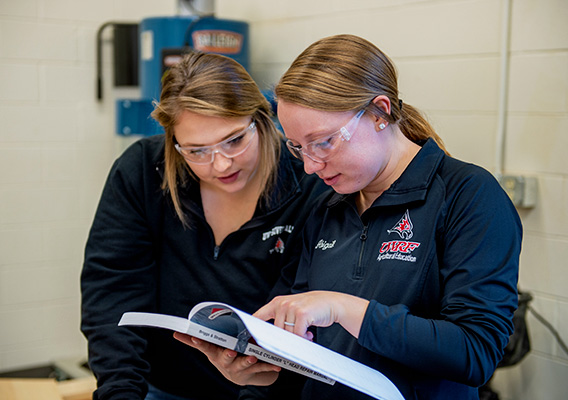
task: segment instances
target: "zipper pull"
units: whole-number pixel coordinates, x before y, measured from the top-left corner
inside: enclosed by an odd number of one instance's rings
[[[220,250],[219,246],[216,245],[214,248],[214,256],[213,254],[214,260],[216,260],[218,259],[219,251]]]
[[[360,236],[360,240],[363,241],[365,241],[367,239],[368,225],[365,225],[363,229],[363,231]]]

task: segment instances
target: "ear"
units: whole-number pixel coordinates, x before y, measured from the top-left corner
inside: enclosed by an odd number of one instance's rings
[[[384,95],[380,95],[376,97],[371,101],[375,104],[376,108],[377,107],[383,111],[386,115],[390,115],[391,111],[391,104],[390,99],[386,96]]]
[[[374,98],[372,102],[374,103],[376,107],[382,110],[386,115],[390,115],[391,109],[391,103],[388,97],[384,95],[381,95]],[[385,129],[388,124],[388,121],[381,117],[375,115],[375,129],[378,131]]]

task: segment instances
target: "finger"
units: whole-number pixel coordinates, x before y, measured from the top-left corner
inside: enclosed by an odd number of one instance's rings
[[[285,329],[286,313],[284,312],[279,311],[275,313],[273,318],[274,320],[274,325],[280,328]]]
[[[231,366],[231,371],[235,373],[253,375],[258,373],[269,372],[278,372],[282,369],[279,366],[261,361],[254,356],[238,356]]]
[[[228,359],[237,357],[237,352],[233,350],[223,348],[214,344],[198,339],[189,335],[179,333],[175,332],[173,336],[176,339],[202,352],[210,358],[218,358],[223,356]]]
[[[274,325],[280,328],[285,329],[286,324],[285,324],[288,312],[289,306],[287,296],[277,297],[269,304],[273,305],[272,310],[272,314],[274,321]],[[293,319],[288,323],[293,323]]]
[[[260,386],[267,386],[273,384],[279,376],[279,372],[270,371],[268,372],[262,372],[255,375],[254,380],[251,381],[250,384]]]
[[[296,319],[294,315],[289,311],[284,319],[283,324],[284,329],[290,332],[294,332],[295,330],[295,323]]]
[[[279,376],[279,372],[271,371],[266,372],[261,372],[253,374],[249,374],[242,376],[230,377],[230,380],[240,385],[244,385],[267,386],[273,384]]]
[[[279,366],[272,364],[260,361],[252,356],[248,356],[250,357],[245,357],[243,369],[248,374],[256,374],[270,372],[278,372],[282,369]]]
[[[279,298],[277,297],[257,311],[252,315],[265,321],[273,319],[274,320],[273,324],[280,328],[284,328],[285,313],[281,312],[281,305],[279,302]]]
[[[309,340],[314,336],[310,333],[312,335],[310,338],[308,331],[309,327],[314,324],[312,324],[313,318],[308,314],[307,314],[301,310],[298,310],[295,315],[295,324],[294,328],[293,333],[297,335],[305,338]]]
[[[230,349],[222,349],[219,355],[228,360],[230,360],[236,358],[238,355],[239,354],[235,351]]]
[[[271,301],[271,302],[265,305],[256,311],[253,315],[254,316],[265,321],[267,321],[274,318],[274,308],[273,301]]]
[[[223,349],[222,351],[215,354],[214,355],[205,353],[208,357],[211,363],[217,367],[224,368],[224,369],[233,368],[235,364],[239,358],[246,358],[244,357],[238,357],[237,352],[227,349]]]
[[[192,340],[192,337],[189,335],[183,334],[178,332],[174,332],[173,337],[177,340],[187,345],[194,347]]]
[[[220,347],[192,336],[184,334],[178,332],[174,332],[173,336],[176,339],[191,347],[201,350],[203,352],[212,351]]]

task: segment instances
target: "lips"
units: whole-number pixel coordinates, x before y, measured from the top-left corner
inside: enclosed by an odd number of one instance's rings
[[[331,186],[335,184],[339,178],[340,174],[337,174],[337,175],[325,178],[326,177],[321,177],[326,185]]]
[[[240,171],[238,171],[234,173],[226,176],[217,178],[220,181],[225,184],[233,183],[233,182],[237,180],[239,175]]]

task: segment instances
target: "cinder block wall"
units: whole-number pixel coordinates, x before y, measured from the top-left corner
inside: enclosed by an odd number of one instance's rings
[[[114,134],[114,97],[135,95],[130,91],[113,90],[111,30],[105,30],[103,49],[104,102],[96,101],[96,34],[99,27],[107,21],[137,22],[147,16],[174,15],[177,3],[173,0],[97,0],[2,0],[0,4],[0,372],[46,364],[59,359],[86,354],[86,343],[79,331],[80,309],[79,277],[85,241],[105,178],[112,162],[129,141]]]

